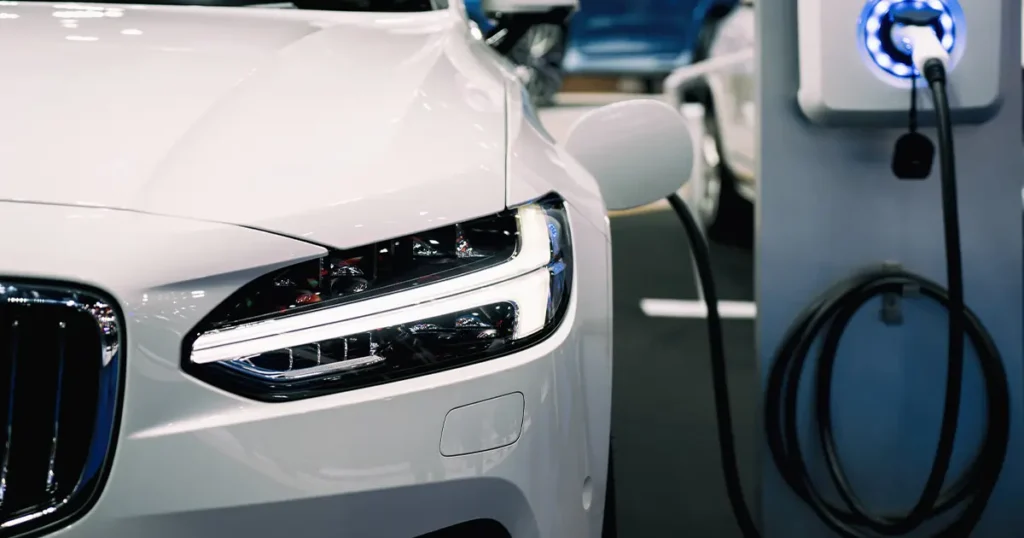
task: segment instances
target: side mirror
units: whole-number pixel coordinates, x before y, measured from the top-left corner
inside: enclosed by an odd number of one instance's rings
[[[563,147],[598,181],[602,195],[609,210],[624,210],[646,205],[667,197],[679,190],[692,176],[695,160],[695,148],[689,125],[680,113],[659,100],[640,99],[616,103],[592,110],[577,120],[570,129]]]

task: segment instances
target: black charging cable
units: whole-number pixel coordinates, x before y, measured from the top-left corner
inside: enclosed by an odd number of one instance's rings
[[[768,447],[778,470],[789,487],[838,535],[849,538],[904,536],[959,507],[959,513],[935,524],[930,536],[946,538],[967,538],[979,521],[998,480],[1008,447],[1010,400],[1007,377],[999,351],[978,318],[964,305],[956,178],[950,110],[946,88],[946,71],[942,61],[928,61],[923,72],[932,93],[938,126],[941,184],[948,288],[913,273],[886,267],[867,271],[835,284],[800,314],[783,339],[774,356],[766,387],[764,426]],[[870,299],[890,294],[929,298],[948,310],[948,372],[940,435],[928,480],[913,508],[904,514],[872,515],[854,491],[842,467],[836,445],[831,417],[833,369],[843,333],[852,318]],[[743,494],[733,433],[722,324],[706,238],[683,200],[675,193],[668,200],[684,226],[693,253],[706,307],[721,462],[729,500],[741,531],[746,538],[761,537]],[[981,365],[987,399],[987,425],[980,449],[966,471],[948,488],[944,489],[955,445],[962,391],[965,335],[975,350]],[[800,381],[813,348],[820,341],[814,375],[814,415],[820,446],[837,500],[829,500],[813,481],[799,441],[797,405]]]
[[[918,129],[918,93],[917,89],[918,81],[918,74],[915,68],[911,78],[911,87],[910,98],[911,100],[909,108],[908,129],[910,133],[916,133]]]

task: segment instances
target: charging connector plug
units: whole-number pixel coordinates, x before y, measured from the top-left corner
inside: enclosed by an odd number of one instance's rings
[[[934,29],[929,25],[897,25],[892,32],[892,39],[896,45],[909,50],[915,68],[918,73],[923,73],[926,65],[931,59],[941,62],[944,69],[948,69],[950,58],[949,53],[942,44]]]

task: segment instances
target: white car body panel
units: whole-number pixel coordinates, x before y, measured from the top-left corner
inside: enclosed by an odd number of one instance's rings
[[[540,121],[516,79],[509,81],[508,95],[509,156],[507,173],[509,178],[507,197],[510,206],[518,205],[538,198],[553,189],[571,199],[585,217],[600,229],[608,229],[608,217],[598,184],[590,174],[556,142]]]
[[[608,221],[596,182],[545,135],[523,101],[518,80],[470,31],[458,12],[368,14],[234,8],[189,8],[0,2],[0,46],[15,53],[0,55],[7,82],[0,89],[0,227],[17,232],[0,235],[0,279],[39,279],[92,286],[110,294],[125,317],[126,354],[124,403],[110,475],[97,502],[83,517],[49,535],[64,538],[128,536],[211,538],[227,536],[408,538],[472,519],[496,519],[516,538],[600,537],[602,530],[611,406],[611,259]],[[572,294],[565,320],[550,338],[514,354],[440,373],[304,400],[272,404],[241,398],[197,380],[181,371],[182,341],[201,319],[238,288],[271,270],[321,256],[327,247],[351,247],[490,214],[555,191],[568,202],[575,258]],[[505,447],[452,457],[440,454],[442,427],[450,410],[516,392],[525,404],[520,436]],[[491,446],[497,411],[454,435],[465,443]]]
[[[5,121],[0,122],[0,195],[4,199],[125,209],[250,226],[341,248],[491,214],[505,207],[505,85],[486,45],[470,39],[465,22],[448,11],[419,14],[318,13],[293,10],[113,6],[95,16],[77,18],[76,28],[65,27],[70,9],[41,3],[2,8],[19,18],[0,20],[0,48],[33,53],[0,55],[0,69],[7,81],[0,89]]]

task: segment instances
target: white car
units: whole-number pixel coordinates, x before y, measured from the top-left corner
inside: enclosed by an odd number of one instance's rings
[[[591,174],[540,128],[514,70],[471,32],[460,3],[392,2],[337,1],[338,12],[285,9],[0,1],[0,227],[0,497],[2,536],[43,535],[63,538],[362,537],[598,537],[602,531],[609,453],[611,389],[611,294],[609,226],[600,188]],[[610,116],[609,133],[624,131]]]
[[[702,194],[696,206],[706,228],[712,236],[742,235],[744,231],[752,230],[752,203],[756,197],[755,172],[755,135],[756,123],[755,62],[751,59],[711,73],[705,79],[708,90],[704,104],[704,140],[700,147],[705,171],[709,171],[696,180],[704,182],[703,188],[694,185],[694,192]],[[733,56],[756,47],[754,6],[752,0],[745,0],[719,22],[710,45],[707,57],[712,60]]]

